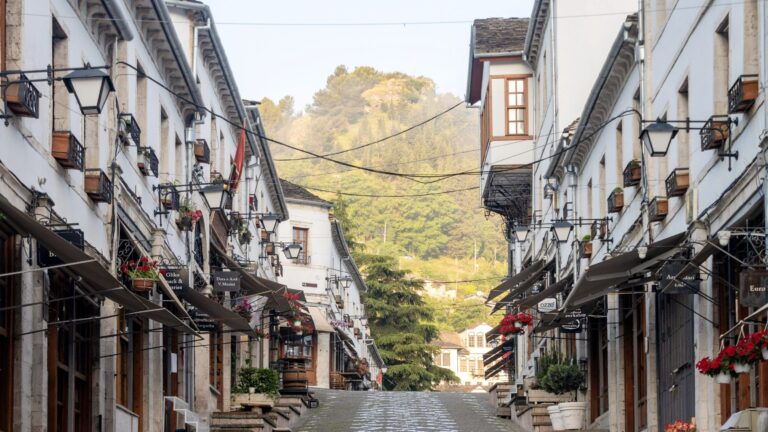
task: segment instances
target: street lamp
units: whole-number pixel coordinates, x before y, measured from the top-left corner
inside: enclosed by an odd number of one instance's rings
[[[522,243],[526,241],[529,233],[529,229],[527,225],[520,224],[516,224],[513,229],[514,237],[518,242]]]
[[[678,128],[672,125],[668,122],[658,118],[655,122],[651,123],[643,129],[640,135],[640,138],[643,142],[650,153],[651,156],[656,157],[665,156],[673,139],[674,139],[678,132]]]
[[[74,94],[83,115],[87,115],[100,114],[106,102],[108,95],[115,90],[113,83],[108,74],[101,69],[91,68],[89,64],[86,64],[84,69],[75,70],[61,78],[70,94]]]
[[[225,183],[217,183],[215,184],[211,184],[200,189],[200,192],[203,194],[211,209],[222,209],[226,208],[229,197],[228,185]]]
[[[573,227],[572,224],[564,220],[555,221],[552,227],[552,231],[554,232],[555,240],[561,243],[566,242]]]
[[[646,246],[639,246],[637,249],[638,257],[642,260],[644,260],[646,258],[648,250],[648,247]]]
[[[717,233],[717,235],[718,241],[721,247],[725,247],[729,244],[732,232],[728,230],[722,230]]]
[[[263,229],[272,235],[274,233],[276,228],[279,221],[278,215],[270,213],[260,215],[260,223]]]
[[[340,284],[343,289],[347,289],[350,287],[352,280],[352,278],[348,275],[339,279]]]
[[[297,258],[303,249],[303,247],[300,243],[295,242],[288,244],[283,248],[283,252],[286,258],[290,260]]]

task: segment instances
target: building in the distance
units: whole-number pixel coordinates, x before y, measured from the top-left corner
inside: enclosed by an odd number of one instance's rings
[[[454,372],[460,381],[459,386],[469,389],[479,386],[488,387],[494,383],[506,381],[506,374],[503,372],[488,379],[485,378],[484,358],[494,351],[497,347],[496,341],[486,342],[486,336],[492,329],[491,325],[484,323],[474,325],[460,332],[441,332],[437,340],[431,344],[441,349],[435,356],[434,361],[436,365],[449,369]]]

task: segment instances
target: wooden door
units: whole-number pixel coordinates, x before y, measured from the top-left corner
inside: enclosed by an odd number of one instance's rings
[[[691,397],[695,392],[695,372],[692,295],[676,295],[658,294],[657,299],[658,376],[659,425],[665,425],[679,419],[689,419],[695,415],[695,398]]]

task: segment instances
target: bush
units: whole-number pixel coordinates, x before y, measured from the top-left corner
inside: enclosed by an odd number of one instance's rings
[[[539,366],[536,375],[537,381],[540,385],[542,379],[547,373],[550,367],[554,365],[564,363],[565,359],[562,353],[555,351],[556,352],[542,354],[539,360]]]
[[[539,383],[542,388],[548,392],[556,394],[562,394],[578,390],[584,382],[584,375],[578,365],[572,363],[570,364],[558,364],[552,365],[541,379]]]
[[[275,397],[279,395],[279,391],[280,385],[278,373],[274,370],[268,369],[247,367],[240,369],[238,383],[235,393],[248,393],[251,387],[255,388],[255,393],[263,393]]]

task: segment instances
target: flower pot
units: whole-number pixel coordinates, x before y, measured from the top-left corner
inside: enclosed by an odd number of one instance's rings
[[[521,328],[523,327],[523,323],[519,321],[515,321],[514,324],[515,327],[517,328]]]
[[[586,402],[565,402],[558,404],[558,405],[563,427],[565,430],[576,429],[582,429],[584,425],[584,421],[586,410]]]
[[[737,373],[749,373],[750,371],[750,365],[747,363],[735,363],[734,366],[734,371]]]
[[[761,349],[761,353],[763,360],[768,360],[768,347],[765,347]]]
[[[294,320],[292,324],[294,328],[295,327],[301,327],[302,323],[300,320]]]
[[[550,418],[552,429],[556,431],[565,430],[562,420],[560,409],[558,405],[553,405],[546,407],[549,414]]]
[[[135,291],[144,293],[150,291],[154,288],[155,284],[155,280],[147,278],[136,278],[132,280],[133,288]]]
[[[193,226],[193,222],[190,219],[184,218],[180,219],[176,220],[177,227],[178,227],[180,231],[191,231]]]
[[[726,372],[722,372],[715,376],[717,383],[722,384],[726,384],[730,383],[731,379],[731,375]]]

